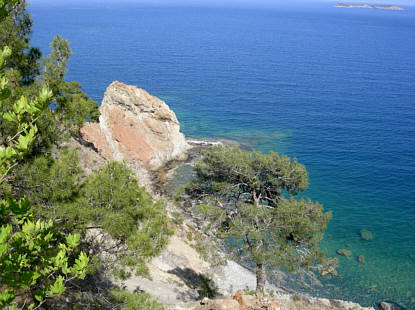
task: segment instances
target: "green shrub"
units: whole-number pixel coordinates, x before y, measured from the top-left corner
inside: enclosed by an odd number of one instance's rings
[[[184,221],[183,215],[179,212],[172,212],[171,214],[173,217],[173,222],[177,225],[182,225]]]
[[[122,305],[122,309],[127,310],[165,310],[164,306],[160,303],[152,299],[150,295],[146,293],[142,292],[138,292],[130,293],[124,290],[115,289],[111,291],[111,298],[113,303],[116,304]]]
[[[243,290],[246,295],[255,295],[256,293],[256,291],[255,290],[251,290],[247,285],[244,289],[245,290]]]
[[[111,162],[96,171],[85,180],[80,193],[80,198],[70,208],[68,212],[72,211],[70,220],[86,228],[90,225],[101,227],[103,231],[115,240],[121,244],[115,250],[117,257],[117,264],[109,264],[116,271],[116,275],[124,277],[129,275],[129,270],[135,271],[136,275],[147,275],[146,261],[158,255],[167,244],[169,236],[174,232],[169,228],[165,203],[161,201],[153,201],[152,197],[138,183],[130,169],[123,163]]]

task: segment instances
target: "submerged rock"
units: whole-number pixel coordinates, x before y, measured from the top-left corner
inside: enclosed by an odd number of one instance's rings
[[[328,269],[321,271],[320,275],[323,276],[338,276],[338,273],[335,267],[334,266],[330,266]]]
[[[339,255],[344,256],[348,258],[350,258],[352,255],[352,251],[345,249],[339,249],[335,252]]]
[[[360,231],[360,235],[363,240],[370,241],[374,239],[374,237],[373,233],[365,229],[361,229]]]
[[[380,303],[379,306],[381,310],[403,310],[404,308],[393,302],[388,301],[384,301]]]
[[[366,263],[365,262],[365,257],[362,255],[360,255],[357,257],[357,261],[362,264]]]
[[[185,159],[188,147],[184,136],[180,131],[180,125],[174,112],[160,99],[151,95],[144,90],[118,82],[113,82],[106,90],[100,109],[99,123],[86,123],[81,130],[82,137],[87,141],[93,144],[102,156],[108,160],[123,160],[136,163],[149,170],[157,170],[170,161],[176,159]]]

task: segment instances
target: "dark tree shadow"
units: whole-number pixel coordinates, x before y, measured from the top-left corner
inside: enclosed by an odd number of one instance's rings
[[[182,269],[182,268],[177,267],[167,272],[177,276],[190,288],[196,290],[199,295],[198,299],[205,297],[211,298],[219,296],[218,289],[214,282],[209,276],[195,272],[192,268],[186,268]]]
[[[116,285],[102,272],[97,271],[93,274],[88,275],[82,280],[78,279],[67,284],[67,288],[65,294],[59,298],[48,299],[41,309],[54,310],[62,309],[69,310],[108,310],[121,309],[119,303],[112,299],[111,289],[122,289],[122,287]],[[141,292],[141,290],[137,288],[136,292]]]

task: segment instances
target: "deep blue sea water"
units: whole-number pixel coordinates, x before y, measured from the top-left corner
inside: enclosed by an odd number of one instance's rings
[[[48,44],[57,33],[70,41],[74,53],[69,66],[68,79],[79,81],[90,96],[99,102],[107,86],[114,80],[137,85],[164,99],[175,111],[187,136],[234,139],[264,153],[273,150],[295,157],[307,166],[310,176],[310,187],[305,194],[321,203],[334,214],[323,243],[333,257],[336,250],[350,243],[353,256],[350,260],[340,257],[339,276],[325,281],[324,289],[315,288],[313,294],[356,301],[368,306],[385,299],[397,301],[409,309],[415,309],[415,6],[402,12],[333,8],[331,3],[282,6],[271,9],[187,7],[154,7],[128,4],[29,6],[35,20],[33,44],[48,53]],[[358,231],[363,228],[374,232],[376,238],[370,242],[361,240]],[[357,264],[356,256],[362,254],[366,259],[365,265]]]

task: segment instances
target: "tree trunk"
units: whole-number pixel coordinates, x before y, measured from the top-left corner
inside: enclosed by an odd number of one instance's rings
[[[256,290],[257,293],[262,292],[260,293],[264,292],[265,288],[266,276],[265,268],[265,264],[261,263],[257,263],[256,274],[257,283]]]

